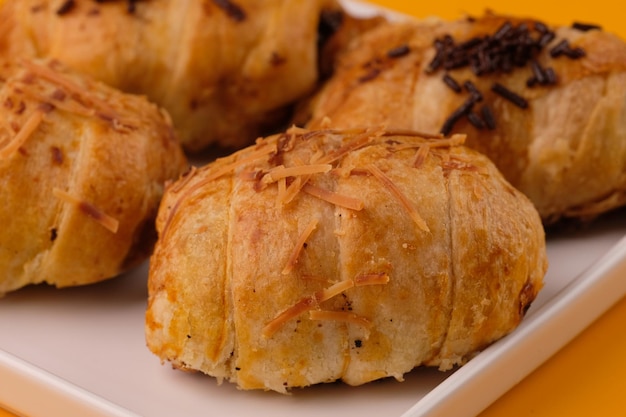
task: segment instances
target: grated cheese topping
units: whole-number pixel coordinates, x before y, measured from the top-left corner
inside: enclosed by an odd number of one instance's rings
[[[419,168],[423,165],[426,160],[430,151],[430,146],[427,144],[426,144],[419,146],[414,159],[413,165],[415,168]]]
[[[299,256],[307,240],[315,229],[317,226],[318,222],[317,218],[310,221],[310,222],[299,237],[286,265],[281,273],[284,275],[290,273],[298,262]]]
[[[29,117],[14,138],[4,147],[0,151],[0,158],[8,158],[22,146],[31,136],[37,129],[43,120],[45,112],[38,107]]]
[[[426,232],[429,232],[429,228],[421,216],[416,208],[412,203],[402,192],[390,178],[381,171],[378,167],[373,164],[369,164],[367,168],[374,177],[381,181],[398,200],[408,213],[420,229]]]
[[[196,166],[191,166],[188,172],[184,173],[179,180],[173,183],[168,184],[167,187],[168,191],[172,193],[177,193],[185,187],[197,173],[198,170]]]
[[[210,164],[205,168],[195,169],[186,177],[182,178],[168,190],[178,196],[170,210],[163,229],[164,234],[183,201],[192,194],[214,180],[241,170],[238,179],[255,183],[251,186],[258,192],[275,183],[278,204],[286,204],[292,201],[301,191],[312,196],[341,207],[357,211],[365,209],[364,201],[329,190],[311,183],[311,178],[316,175],[325,174],[341,177],[348,175],[372,175],[396,198],[419,228],[428,233],[429,228],[415,206],[390,178],[373,163],[363,167],[341,167],[341,160],[350,153],[375,143],[388,145],[388,151],[415,149],[414,166],[418,167],[423,164],[430,153],[438,153],[437,148],[460,146],[465,140],[465,135],[454,135],[446,139],[440,135],[426,136],[414,133],[415,140],[404,143],[400,140],[394,140],[392,132],[385,131],[383,127],[368,129],[310,131],[302,128],[292,127],[284,134],[256,140],[256,148],[243,150],[232,155],[223,164]],[[329,311],[321,308],[321,304],[353,288],[386,284],[391,280],[387,273],[372,272],[363,274],[328,285],[329,279],[303,274],[299,278],[320,283],[326,287],[304,296],[292,305],[281,311],[262,328],[262,337],[269,338],[289,321],[309,311],[310,320],[331,320],[356,324],[368,328],[371,324],[368,319],[347,311]],[[337,147],[330,151],[324,151],[324,146],[312,142],[307,162],[299,159],[300,154],[296,153],[291,159],[291,165],[285,165],[284,155],[295,148],[297,138],[304,143],[317,136],[340,134],[345,135],[334,143]],[[307,241],[319,225],[319,219],[312,219],[301,232],[280,274],[289,275],[298,264]],[[206,173],[204,178],[191,181],[201,171]]]
[[[313,296],[309,296],[303,298],[292,306],[282,312],[267,324],[263,327],[262,334],[266,339],[270,337],[277,331],[288,321],[297,317],[303,313],[312,309],[318,304],[316,300]]]
[[[325,289],[318,291],[312,295],[307,296],[301,299],[293,305],[281,312],[277,316],[264,326],[261,334],[266,338],[270,337],[277,331],[288,321],[297,317],[307,311],[313,312],[322,302],[327,301],[354,287],[373,285],[381,285],[389,283],[389,277],[387,273],[370,273],[360,275],[353,279],[347,279],[336,283]],[[342,321],[353,321],[363,323],[364,318],[346,320],[348,317],[344,315],[337,316]],[[329,319],[333,315],[328,315]]]
[[[43,103],[48,102],[53,102],[55,108],[66,112],[71,113],[85,117],[93,117],[97,112],[91,108],[86,108],[74,101],[66,100],[53,96],[48,96],[36,91],[32,88],[20,88],[20,92],[35,100]]]
[[[377,285],[386,284],[388,283],[390,278],[387,273],[382,272],[380,273],[373,273],[360,275],[355,278],[355,286]]]
[[[287,178],[281,178],[281,179],[277,181],[278,192],[277,195],[277,200],[279,204],[284,204],[285,198],[287,191]]]
[[[262,146],[258,149],[251,152],[247,155],[230,163],[226,164],[210,173],[207,178],[202,181],[210,182],[223,176],[234,172],[240,168],[250,163],[261,159],[271,154],[276,152],[276,145],[269,144],[266,146]]]
[[[279,205],[284,205],[288,204],[298,195],[302,188],[309,178],[308,176],[303,178],[299,176],[294,179],[289,186],[286,186],[286,177],[284,180],[285,187],[281,191],[280,187],[277,201]]]
[[[385,132],[384,127],[376,127],[378,128],[366,129],[365,131],[361,130],[356,136],[334,152],[329,153],[318,161],[320,163],[332,163],[342,158],[347,154],[366,146],[374,141],[378,138],[384,135]],[[345,133],[345,131],[340,133]]]
[[[334,297],[355,286],[355,281],[351,279],[347,279],[336,283],[327,288],[322,290],[315,293],[315,297],[318,302],[323,302],[329,300]]]
[[[358,211],[362,210],[364,207],[364,203],[362,200],[344,195],[315,186],[311,184],[306,184],[302,189],[303,192],[338,206]]]
[[[240,159],[222,166],[209,173],[209,175],[186,188],[187,183],[181,186],[173,185],[173,192],[176,193],[183,191],[172,207],[169,212],[163,228],[163,235],[167,230],[171,222],[176,214],[181,203],[189,196],[206,185],[225,175],[229,174],[235,171],[239,168],[249,163],[262,158],[276,151],[276,147],[274,143],[273,145],[263,146]],[[195,177],[196,172],[195,170],[192,172]],[[211,168],[211,165],[206,166]],[[266,144],[269,142],[263,142]]]
[[[309,318],[312,320],[324,321],[343,322],[355,324],[364,328],[370,329],[372,325],[371,321],[365,317],[356,314],[352,312],[344,311],[315,310],[314,310],[309,311]]]
[[[321,173],[327,173],[332,169],[332,165],[328,164],[312,164],[310,165],[299,165],[288,167],[281,165],[275,167],[271,169],[263,176],[262,181],[265,184],[270,184],[284,178],[311,175]]]
[[[93,205],[78,198],[64,191],[57,188],[53,188],[53,195],[66,202],[75,205],[79,210],[79,211],[85,214],[113,233],[117,233],[119,226],[119,221],[116,219],[108,215]]]
[[[81,104],[85,106],[91,106],[95,108],[96,114],[105,120],[112,122],[113,128],[120,129],[135,126],[139,124],[137,120],[122,118],[112,106],[104,100],[97,97],[87,89],[77,84],[69,78],[57,72],[46,66],[37,64],[23,59],[21,63],[25,68],[34,74],[60,87]]]

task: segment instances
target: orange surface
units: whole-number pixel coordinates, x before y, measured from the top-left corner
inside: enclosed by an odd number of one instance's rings
[[[568,345],[483,412],[479,417],[563,416],[574,417],[626,415],[626,396],[624,392],[626,373],[626,299],[623,299]],[[419,17],[436,16],[455,18],[467,14],[478,15],[488,8],[496,12],[531,16],[551,24],[569,24],[574,21],[601,24],[605,30],[616,33],[626,39],[626,27],[621,13],[615,9],[614,0],[597,0],[593,2],[574,0],[567,3],[532,0],[517,2],[467,0],[463,1],[455,0],[420,2],[401,0],[370,0],[374,3]],[[0,409],[0,417],[13,415]]]
[[[626,372],[626,333],[623,326],[626,321],[626,299],[622,299],[619,303],[602,316],[591,326],[554,356],[483,412],[479,417],[520,417],[524,416],[541,417],[567,416],[571,417],[586,416],[626,416],[626,397],[624,393],[624,376]]]

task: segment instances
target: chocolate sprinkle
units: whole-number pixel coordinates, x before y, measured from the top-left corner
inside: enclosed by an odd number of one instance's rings
[[[483,105],[481,109],[481,111],[482,117],[488,129],[493,130],[496,128],[496,123],[495,118],[491,109],[488,105]]]
[[[225,12],[227,16],[236,22],[241,22],[246,20],[247,16],[243,8],[237,4],[229,0],[212,0],[214,4]]]
[[[596,24],[592,24],[579,22],[575,22],[572,24],[572,28],[582,31],[597,30],[602,30],[601,26]]]
[[[376,78],[380,75],[381,71],[379,68],[373,67],[365,74],[363,76],[359,77],[357,81],[360,83],[364,83],[372,80]]]
[[[51,228],[50,231],[50,241],[53,242],[57,239],[58,235],[58,232],[56,228]]]
[[[562,40],[555,46],[550,50],[550,56],[554,58],[559,56],[563,54],[565,49],[569,48],[569,42],[566,40]]]
[[[62,151],[59,147],[53,146],[51,148],[52,158],[52,162],[56,165],[62,165],[64,160],[63,152]]]
[[[135,12],[136,8],[136,4],[137,0],[128,0],[128,2],[127,11],[132,14],[133,13]]]
[[[554,69],[550,67],[549,67],[545,69],[544,74],[546,77],[546,84],[549,85],[553,85],[557,83],[558,79],[556,73]]]
[[[494,40],[502,40],[513,28],[513,26],[510,21],[507,21],[497,30],[493,36]]]
[[[452,130],[453,126],[462,118],[468,114],[472,109],[475,103],[475,97],[469,97],[466,101],[453,112],[445,121],[441,129],[441,133],[445,136],[449,134]]]
[[[511,102],[517,106],[524,109],[528,107],[528,101],[522,97],[499,83],[493,83],[491,90],[497,94]]]
[[[458,93],[462,93],[462,89],[458,82],[452,77],[448,74],[444,74],[443,79],[444,83],[454,91]]]
[[[564,51],[564,54],[568,57],[572,59],[578,59],[583,57],[587,54],[585,52],[582,48],[578,47],[576,48],[572,48],[574,49],[569,48]]]
[[[555,58],[564,55],[572,59],[578,59],[583,57],[587,54],[585,52],[582,48],[576,47],[578,48],[572,48],[567,40],[563,40],[560,42],[550,50],[550,57]]]
[[[556,35],[552,32],[545,32],[541,37],[538,42],[538,47],[543,48],[548,45],[551,41],[555,39]]]
[[[57,9],[56,14],[60,16],[68,13],[72,11],[76,5],[75,0],[67,0]]]
[[[65,15],[72,11],[76,5],[75,0],[67,0],[57,9],[56,14],[60,16]],[[133,14],[136,10],[136,3],[140,0],[125,0],[127,3],[127,9],[128,13]],[[91,9],[86,13],[91,16],[99,14],[99,9]],[[111,3],[117,0],[93,0],[94,2],[99,4],[106,3]]]
[[[534,24],[534,29],[543,34],[550,32],[549,28],[543,23],[539,21],[535,21]]]
[[[408,45],[404,44],[404,45],[399,46],[390,50],[386,53],[389,58],[397,58],[402,57],[409,54],[410,52],[410,48]]]
[[[544,70],[536,59],[531,62],[531,67],[534,77],[539,84],[546,84],[547,80],[547,77]]]
[[[505,21],[493,34],[477,36],[458,43],[448,34],[434,40],[435,53],[424,72],[431,74],[441,70],[447,71],[442,81],[458,94],[458,82],[447,72],[459,68],[467,67],[478,77],[493,74],[506,74],[518,68],[530,67],[532,74],[525,83],[529,87],[555,85],[559,80],[553,68],[541,64],[538,59],[539,53],[556,38],[555,32],[542,22],[521,23],[516,26],[510,21]],[[455,110],[445,122],[441,130],[444,135],[449,134],[454,124],[463,117],[467,117],[470,123],[479,129],[486,127],[494,130],[496,126],[495,118],[490,108],[484,105],[480,113],[472,111],[473,105],[483,99],[483,95],[469,79],[462,84],[471,96],[462,106]],[[572,48],[567,40],[561,40],[547,52],[553,59],[562,55],[575,60],[587,55],[582,48]],[[499,83],[494,83],[490,90],[524,110],[530,105],[525,98]],[[582,30],[600,29],[595,25],[575,23],[573,27]]]
[[[467,116],[470,123],[478,129],[483,129],[485,126],[485,124],[478,114],[472,111],[470,112],[469,112]]]
[[[468,80],[463,83],[465,88],[474,98],[476,102],[482,101],[483,100],[483,96],[481,92],[478,89],[472,81]]]
[[[515,26],[509,21],[505,21],[492,36],[477,36],[457,45],[450,35],[436,39],[434,43],[436,54],[427,67],[427,72],[433,72],[442,68],[448,70],[469,66],[475,74],[479,76],[491,73],[510,72],[515,66],[524,67],[536,54],[541,49],[554,38],[554,33],[548,30],[547,26],[541,23],[533,25],[536,31],[531,31],[528,24],[523,23]]]

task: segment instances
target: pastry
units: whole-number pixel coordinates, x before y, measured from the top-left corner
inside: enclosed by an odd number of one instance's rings
[[[88,284],[118,275],[148,258],[155,240],[154,220],[166,180],[176,179],[188,166],[167,114],[141,97],[125,94],[70,71],[54,61],[22,61],[14,64],[6,63],[0,67],[0,184],[3,203],[0,207],[0,221],[3,225],[0,235],[0,294],[31,284],[43,282],[60,287]]]
[[[199,371],[235,383],[240,389],[286,390],[340,379],[353,386],[391,376],[401,381],[403,375],[419,365],[438,366],[442,371],[464,363],[481,349],[515,329],[541,288],[547,264],[543,226],[535,209],[525,196],[513,188],[486,157],[462,145],[463,135],[426,137],[412,132],[395,132],[380,128],[340,130],[307,130],[296,128],[257,141],[255,145],[194,170],[167,188],[157,219],[158,240],[150,263],[146,337],[149,349],[160,358],[184,370]]]
[[[435,19],[388,22],[357,38],[339,54],[332,76],[317,95],[304,106],[299,118],[301,124],[311,128],[327,125],[338,128],[362,127],[372,123],[385,123],[391,129],[409,129],[431,133],[467,133],[467,145],[489,156],[511,184],[526,194],[535,205],[545,223],[550,224],[564,218],[588,219],[626,203],[626,146],[626,44],[623,40],[592,25],[575,24],[571,27],[550,27],[538,21],[486,13],[482,17],[447,21]]]
[[[311,91],[318,78],[318,28],[321,24],[322,15],[340,10],[333,0],[288,1],[222,0],[203,1],[189,0],[104,1],[86,0],[5,0],[0,11],[0,57],[29,56],[54,58],[77,70],[124,91],[145,95],[170,113],[183,144],[188,151],[198,151],[212,144],[234,147],[250,144],[264,131],[284,122],[287,116],[286,106]]]

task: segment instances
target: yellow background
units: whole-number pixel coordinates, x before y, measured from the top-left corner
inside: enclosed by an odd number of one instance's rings
[[[570,417],[607,416],[626,416],[626,306],[625,298],[574,340],[482,413],[479,417],[543,417],[566,416]],[[456,18],[466,14],[479,15],[487,8],[496,12],[530,16],[551,24],[569,24],[575,21],[600,24],[605,30],[613,32],[626,39],[626,19],[614,0],[583,1],[575,0],[569,2],[529,0],[522,1],[438,0],[421,1],[393,0],[370,0],[374,3],[419,17],[436,16],[447,18]],[[0,417],[12,416],[0,408]],[[485,386],[486,393],[491,387]]]
[[[622,4],[613,0],[525,0],[521,1],[501,0],[368,0],[369,2],[419,17],[438,16],[448,19],[458,18],[466,14],[478,15],[489,9],[499,13],[512,14],[532,17],[542,21],[547,24],[553,24],[568,25],[575,21],[601,24],[605,30],[619,34],[626,39],[626,21]]]

